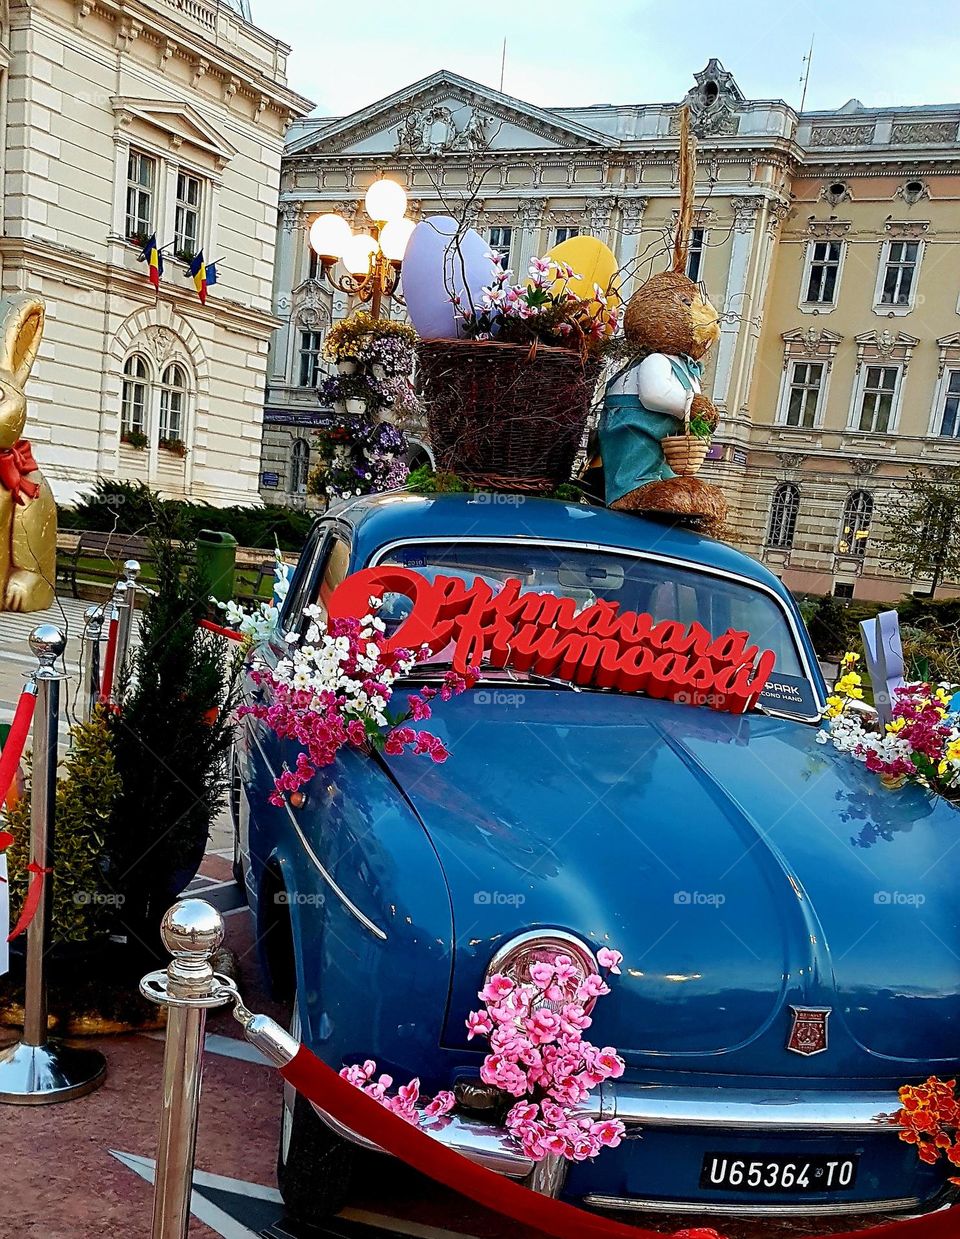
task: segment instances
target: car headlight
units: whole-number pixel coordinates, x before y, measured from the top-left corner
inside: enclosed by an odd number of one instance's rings
[[[506,975],[518,983],[527,983],[531,981],[530,968],[538,962],[552,963],[560,955],[569,957],[578,973],[566,986],[565,1001],[573,1001],[577,989],[590,974],[599,974],[599,967],[591,949],[578,938],[563,931],[545,930],[527,932],[507,942],[493,956],[486,971],[485,982],[496,974]],[[563,1003],[543,1001],[543,1005],[558,1011]],[[596,1002],[592,998],[583,1008],[589,1012]]]

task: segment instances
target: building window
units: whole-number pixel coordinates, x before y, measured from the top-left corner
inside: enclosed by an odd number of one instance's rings
[[[307,483],[309,471],[309,461],[310,451],[308,442],[301,438],[295,438],[292,444],[290,463],[290,492],[294,494],[305,494],[307,489]]]
[[[146,360],[135,353],[124,363],[121,408],[121,437],[142,436],[146,434],[146,415],[149,371]]]
[[[836,582],[833,588],[833,596],[840,599],[853,599],[854,595],[854,584],[847,582]]]
[[[800,498],[799,487],[792,483],[786,483],[777,487],[773,495],[767,539],[768,546],[775,548],[788,549],[792,547],[798,517]]]
[[[914,304],[920,253],[920,241],[888,241],[881,265],[877,299],[877,305],[905,309],[910,309]]]
[[[491,249],[502,261],[504,268],[509,266],[512,241],[512,228],[507,226],[496,226],[489,229],[488,238]]]
[[[316,387],[323,373],[322,353],[323,347],[323,331],[304,330],[300,332],[299,367],[299,387]]]
[[[175,250],[178,256],[187,260],[192,259],[200,247],[199,241],[202,194],[202,184],[200,178],[181,171],[177,175],[177,193],[175,215]]]
[[[804,304],[813,305],[835,305],[842,249],[842,241],[813,241],[808,248],[804,288]]]
[[[939,412],[937,433],[943,437],[960,438],[960,369],[946,370],[943,388],[943,401]]]
[[[141,238],[145,241],[152,231],[153,197],[156,180],[156,159],[132,149],[128,154],[126,208],[126,235],[130,238]]]
[[[565,226],[556,228],[554,244],[559,244],[570,239],[577,237],[582,233],[579,227],[569,227]]]
[[[693,228],[691,231],[687,257],[686,274],[691,281],[698,282],[701,277],[703,253],[705,246],[706,230],[702,228]]]
[[[869,492],[858,490],[851,493],[845,502],[838,546],[838,550],[840,554],[863,558],[869,537],[869,531],[873,510],[873,499]]]
[[[184,441],[184,430],[187,388],[186,374],[182,366],[174,363],[166,367],[161,377],[159,430],[159,438],[161,445]]]
[[[856,428],[862,431],[880,433],[887,433],[891,430],[894,420],[894,410],[900,373],[899,366],[866,366],[859,406]]]
[[[320,262],[319,255],[311,247],[309,251],[308,278],[312,280],[318,280],[320,271]]]
[[[786,393],[780,420],[783,425],[812,428],[816,425],[824,378],[824,363],[794,361]]]

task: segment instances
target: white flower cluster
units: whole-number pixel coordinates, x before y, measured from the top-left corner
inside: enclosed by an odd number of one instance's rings
[[[273,673],[276,679],[284,681],[297,690],[308,690],[316,697],[325,691],[344,698],[343,712],[348,716],[367,719],[382,727],[387,725],[386,709],[396,680],[409,673],[416,662],[416,657],[399,660],[392,668],[381,664],[378,640],[385,631],[384,622],[370,613],[359,621],[359,629],[355,637],[343,636],[332,637],[319,626],[325,614],[316,604],[304,608],[304,616],[309,622],[302,644],[299,634],[289,633],[286,639],[291,648],[289,656],[278,661]],[[371,679],[382,688],[382,692],[366,691]],[[371,597],[369,602],[372,612],[379,607],[381,601]]]
[[[273,595],[277,602],[260,602],[254,610],[249,610],[234,600],[226,602],[210,599],[221,610],[228,625],[244,636],[249,644],[259,644],[268,639],[276,628],[280,611],[289,588],[289,576],[281,554],[278,549],[275,554],[274,582]]]
[[[874,754],[884,763],[891,763],[900,758],[909,758],[913,747],[896,734],[871,730],[864,725],[865,715],[842,713],[830,720],[827,729],[821,729],[816,736],[817,742],[822,744],[831,743],[841,752],[849,754],[862,762],[866,762],[868,754]]]

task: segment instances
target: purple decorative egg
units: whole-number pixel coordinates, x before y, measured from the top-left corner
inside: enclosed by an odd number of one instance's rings
[[[405,252],[402,268],[402,290],[411,322],[422,339],[453,339],[463,334],[454,297],[458,297],[464,310],[480,303],[482,289],[492,282],[497,266],[490,254],[490,244],[473,229],[458,232],[459,225],[451,217],[437,216],[420,221],[412,233]]]

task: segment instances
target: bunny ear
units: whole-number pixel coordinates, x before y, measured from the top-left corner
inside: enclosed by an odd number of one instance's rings
[[[44,324],[44,302],[33,294],[20,294],[0,302],[0,365],[12,373],[20,386],[24,386],[29,375],[38,351]]]

